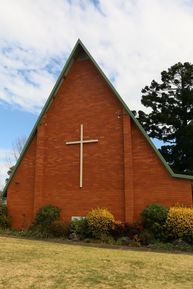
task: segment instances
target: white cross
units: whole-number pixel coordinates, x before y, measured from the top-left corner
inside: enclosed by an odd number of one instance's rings
[[[78,141],[74,141],[66,142],[67,145],[78,144],[80,144],[80,188],[84,187],[83,186],[83,144],[90,143],[94,143],[98,142],[98,139],[90,140],[84,140],[83,137],[83,124],[81,124],[80,127],[80,140]]]

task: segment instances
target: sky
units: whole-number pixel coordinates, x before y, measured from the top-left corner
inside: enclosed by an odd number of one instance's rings
[[[145,85],[149,85],[153,79],[159,81],[161,72],[177,62],[193,61],[193,0],[89,0],[0,0],[0,188],[3,187],[7,170],[13,162],[13,145],[17,138],[28,137],[33,126],[76,41],[79,37],[118,91],[131,110],[144,109],[140,102],[141,98],[141,90]]]

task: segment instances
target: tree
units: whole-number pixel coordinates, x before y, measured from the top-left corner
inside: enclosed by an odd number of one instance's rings
[[[12,143],[13,156],[16,162],[17,162],[18,159],[21,153],[26,142],[26,138],[24,135],[23,137],[19,137],[15,140],[13,144]]]
[[[14,160],[14,162],[17,162],[18,158],[19,158],[24,146],[26,142],[26,137],[18,137],[14,142],[12,146],[12,153],[13,157],[12,157]],[[8,178],[6,178],[5,183],[7,183],[8,182],[10,177],[14,170],[15,166],[12,161],[9,161],[10,163],[11,164],[9,169],[7,173],[8,174]]]
[[[142,99],[141,101],[144,106],[151,109],[150,113],[146,113],[142,111],[138,111],[137,118],[151,138],[155,138],[164,142],[164,145],[162,145],[160,151],[165,159],[176,173],[193,174],[193,65],[187,62],[183,64],[179,62],[168,69],[169,70],[161,72],[161,84],[153,80],[150,85],[142,89]]]
[[[10,177],[14,170],[15,166],[14,164],[13,166],[11,166],[7,172],[8,178],[5,179],[5,183],[7,183],[8,182]]]

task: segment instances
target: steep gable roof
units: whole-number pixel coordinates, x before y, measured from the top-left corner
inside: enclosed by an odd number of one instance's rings
[[[120,101],[128,114],[141,132],[160,160],[169,174],[173,177],[177,178],[193,180],[193,176],[180,174],[175,174],[165,160],[161,154],[157,149],[143,128],[138,121],[134,116],[128,107],[114,87],[89,52],[83,44],[80,39],[78,39],[69,57],[50,94],[38,118],[22,151],[20,156],[10,177],[6,185],[3,190],[3,196],[5,197],[9,185],[12,179],[16,172],[18,167],[22,160],[25,153],[35,134],[43,116],[46,112],[51,104],[54,97],[57,93],[64,79],[67,75],[70,68],[76,56],[82,51],[86,54],[86,55],[92,62],[96,68],[102,76],[112,91]]]

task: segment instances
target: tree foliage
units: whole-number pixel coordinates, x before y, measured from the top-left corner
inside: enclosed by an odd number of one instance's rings
[[[193,174],[193,65],[187,62],[183,64],[179,62],[168,69],[169,70],[161,72],[161,84],[153,80],[150,85],[142,89],[142,99],[141,101],[144,106],[151,109],[150,114],[143,111],[138,111],[137,118],[151,138],[155,138],[164,142],[164,144],[160,150],[165,159],[176,173]]]
[[[12,174],[14,170],[15,166],[11,166],[7,172],[8,176],[9,177],[5,179],[5,183],[7,183],[8,182],[10,177]]]

